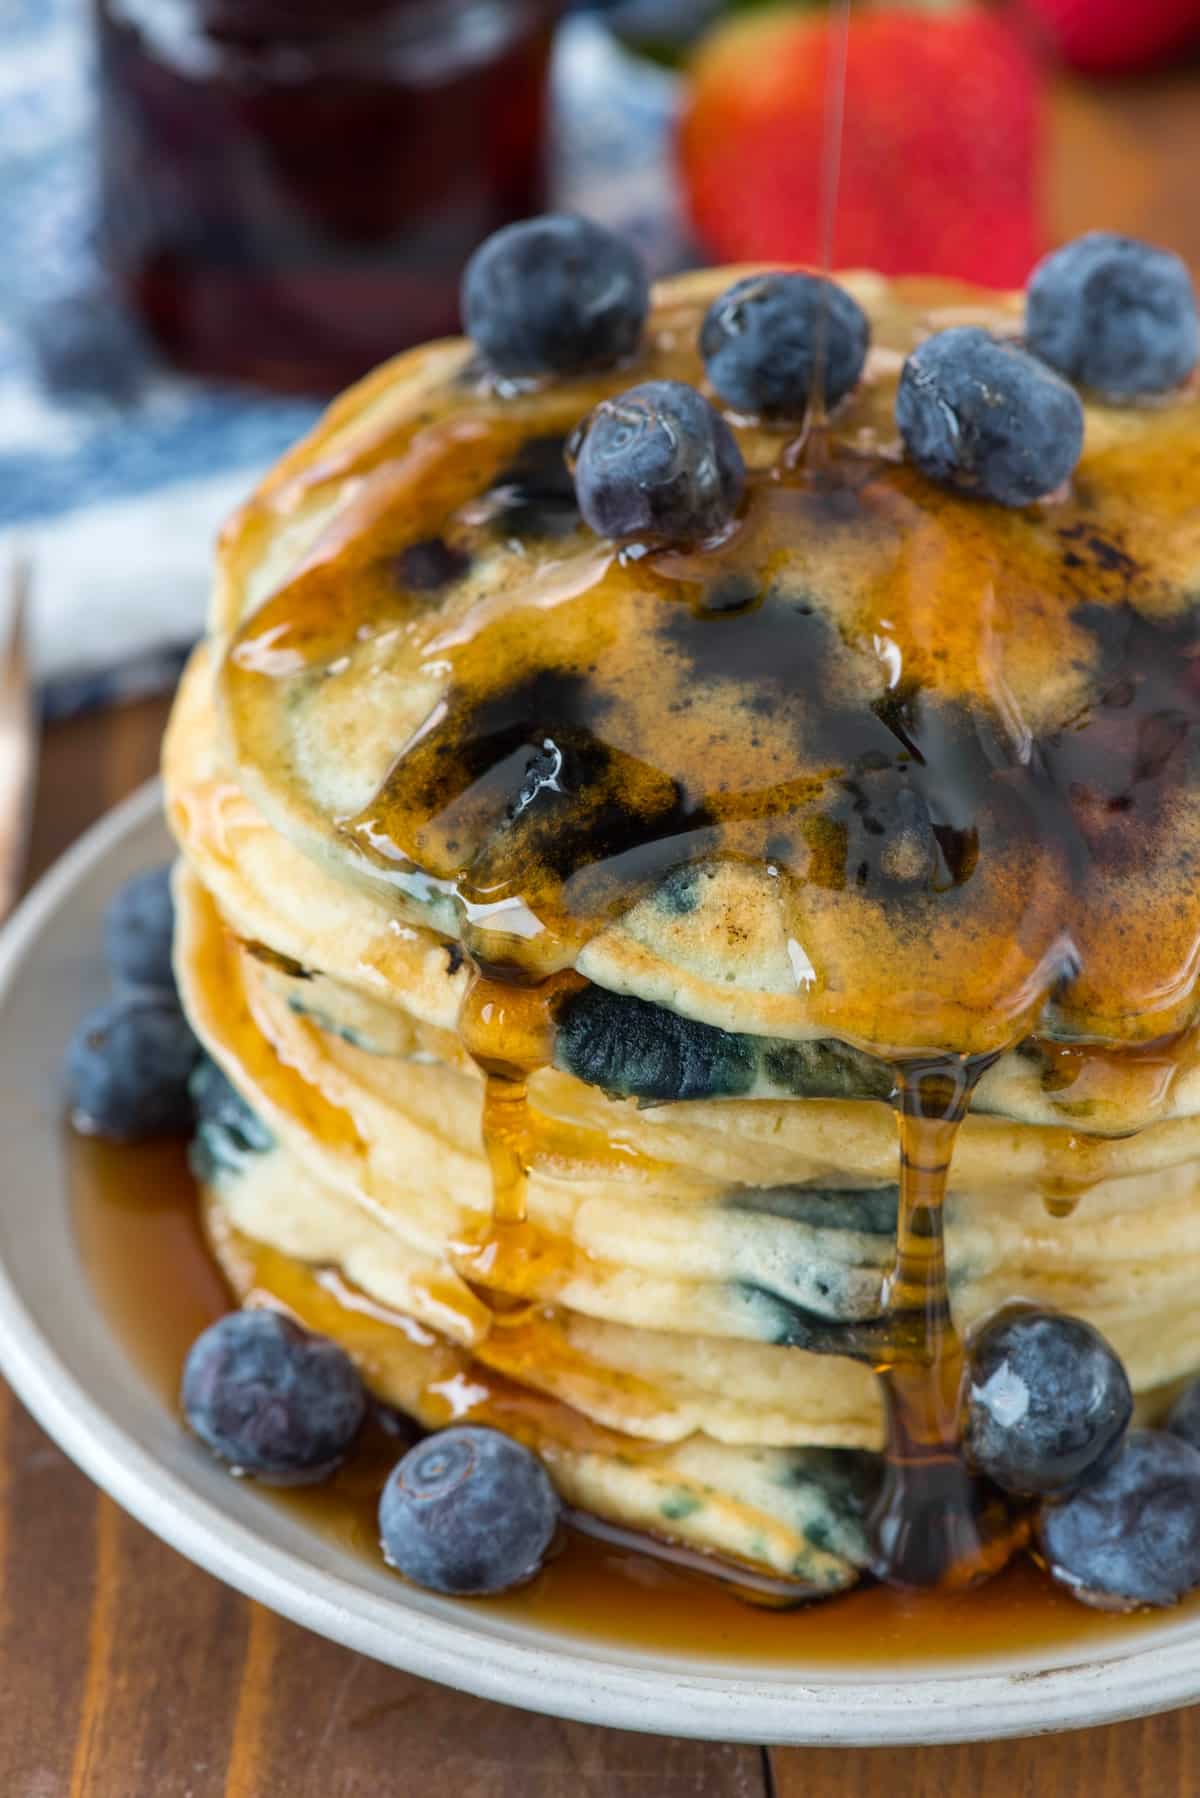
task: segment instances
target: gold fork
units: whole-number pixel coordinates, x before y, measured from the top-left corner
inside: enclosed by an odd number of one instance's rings
[[[27,643],[30,572],[28,561],[19,556],[10,567],[8,615],[0,622],[0,920],[9,913],[19,893],[24,868],[36,765],[36,728]]]

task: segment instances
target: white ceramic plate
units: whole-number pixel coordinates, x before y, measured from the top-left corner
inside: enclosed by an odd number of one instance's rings
[[[486,1609],[421,1595],[371,1563],[348,1554],[248,1485],[231,1480],[181,1429],[123,1351],[92,1298],[73,1240],[60,1130],[58,1072],[64,1045],[83,1008],[101,995],[100,920],[108,896],[131,872],[163,862],[169,852],[157,788],[148,788],[103,821],[38,886],[0,938],[0,1366],[24,1401],[66,1452],[122,1505],[175,1548],[245,1593],[313,1630],[395,1666],[486,1697],[591,1722],[703,1738],[810,1744],[898,1744],[1020,1735],[1111,1721],[1177,1706],[1200,1697],[1200,1621],[1192,1612],[1135,1634],[1127,1651],[1071,1646],[1040,1658],[918,1666],[883,1680],[879,1671],[813,1670],[636,1652],[515,1622]]]

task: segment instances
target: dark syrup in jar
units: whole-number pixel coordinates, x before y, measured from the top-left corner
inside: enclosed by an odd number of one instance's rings
[[[203,374],[242,377],[300,391],[333,391],[407,345],[456,330],[458,277],[483,236],[542,207],[546,76],[557,0],[133,0],[95,0],[100,76],[100,168],[106,256],[133,304],[172,359]]]
[[[743,1602],[723,1586],[664,1557],[568,1529],[556,1556],[528,1588],[504,1598],[472,1601],[520,1622],[648,1652],[804,1666],[888,1666],[892,1671],[933,1662],[1065,1654],[1096,1644],[1119,1644],[1160,1622],[1154,1617],[1117,1618],[1082,1608],[1023,1559],[971,1593],[909,1592],[877,1584],[801,1610],[777,1611]],[[149,1387],[174,1413],[183,1361],[195,1336],[231,1306],[232,1298],[204,1243],[193,1184],[182,1145],[174,1143],[124,1147],[69,1135],[66,1147],[73,1211],[81,1258],[100,1307]],[[375,1423],[349,1462],[327,1485],[282,1492],[260,1487],[266,1502],[280,1504],[341,1547],[374,1561],[378,1558],[375,1512],[379,1490],[405,1443]]]

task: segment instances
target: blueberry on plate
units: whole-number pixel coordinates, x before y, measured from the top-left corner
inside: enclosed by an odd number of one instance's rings
[[[598,535],[615,538],[643,536],[674,542],[691,542],[713,535],[731,521],[744,488],[745,468],[737,441],[726,422],[696,389],[682,383],[665,380],[644,383],[600,403],[586,421],[574,443],[576,495],[585,521]]]
[[[274,1147],[274,1140],[266,1126],[217,1064],[206,1056],[202,1056],[191,1076],[189,1085],[195,1118],[198,1124],[211,1126],[224,1132],[246,1150],[263,1153]]]
[[[855,388],[861,376],[869,341],[869,320],[851,295],[828,279],[805,274],[764,274],[739,280],[711,304],[703,322],[699,342],[710,380],[723,399],[739,410],[769,418],[802,419],[814,394],[814,385],[819,363],[823,403],[831,410]]]
[[[1200,1379],[1189,1384],[1177,1398],[1171,1408],[1166,1423],[1167,1430],[1200,1450]]]
[[[90,1013],[80,1024],[68,1050],[65,1067],[67,1098],[77,1127],[88,1132],[127,1141],[188,1132],[192,1116],[188,1082],[200,1054],[199,1046],[175,998],[166,995],[133,993],[116,998]]]
[[[1084,425],[1082,404],[1074,390],[1041,362],[1017,346],[999,341],[979,327],[954,327],[929,337],[910,354],[902,370],[895,402],[896,422],[911,460],[932,480],[1008,506],[1023,506],[1056,490],[1072,473],[1081,455]]]
[[[197,1064],[189,1083],[196,1132],[189,1150],[189,1161],[194,1175],[201,1184],[213,1184],[224,1174],[238,1175],[254,1155],[268,1153],[274,1146],[274,1138],[267,1127],[215,1063],[205,1056]]]
[[[379,1503],[379,1524],[383,1551],[387,1562],[419,1586],[451,1595],[482,1595],[504,1591],[527,1581],[541,1568],[560,1516],[557,1496],[541,1461],[523,1445],[492,1429],[467,1425],[444,1430],[415,1445],[391,1471]]]
[[[235,1471],[275,1483],[304,1483],[322,1479],[342,1461],[367,1415],[367,1396],[354,1362],[335,1342],[309,1332],[289,1318],[268,1309],[231,1312],[204,1331],[189,1350],[182,1381],[182,1403],[187,1422],[204,1444]]]
[[[964,1449],[973,1466],[1008,1493],[1044,1495],[1063,1492],[1100,1469],[1116,1451],[1132,1416],[1133,1396],[1123,1365],[1103,1336],[1084,1320],[1050,1311],[1024,1308],[1000,1313],[977,1332],[969,1344],[965,1398]]]
[[[1165,1431],[1131,1430],[1117,1458],[1098,1476],[1061,1501],[1044,1503],[1036,1526],[1039,1551],[1053,1577],[1083,1601],[1100,1608],[1119,1610],[1171,1605],[1200,1585],[1200,1450]]]
[[[105,955],[112,976],[133,985],[172,991],[175,983],[172,962],[174,912],[171,888],[171,870],[169,866],[136,875],[120,889],[108,906],[105,918]]]
[[[1094,230],[1044,258],[1030,277],[1026,299],[1026,339],[1029,350],[1069,378],[1119,400],[1168,390],[1188,378],[1200,353],[1196,295],[1185,263],[1173,253],[1115,233]]]
[[[639,342],[649,305],[649,285],[645,270],[632,246],[614,232],[573,214],[549,214],[511,225],[491,235],[471,257],[462,279],[461,308],[465,328],[493,369],[504,376],[573,375],[610,368],[633,354]]]

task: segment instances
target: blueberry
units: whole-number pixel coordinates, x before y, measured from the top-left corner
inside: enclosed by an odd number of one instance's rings
[[[470,259],[462,281],[461,306],[465,327],[493,368],[503,376],[572,375],[609,368],[634,354],[650,303],[647,275],[634,249],[620,236],[579,216],[549,214],[506,227],[488,238]]]
[[[105,920],[105,954],[111,973],[117,978],[135,985],[170,991],[175,987],[172,960],[174,921],[170,866],[135,876],[116,893],[107,910]]]
[[[851,295],[831,281],[802,273],[749,276],[734,284],[709,307],[700,332],[700,347],[710,379],[721,397],[741,411],[777,418],[803,418],[812,396],[815,370],[820,355],[824,404],[832,409],[858,384],[868,348],[869,324],[865,314]]]
[[[1009,1493],[1042,1495],[1063,1492],[1099,1469],[1116,1451],[1132,1415],[1133,1397],[1124,1366],[1100,1333],[1081,1319],[1048,1311],[1024,1308],[1001,1313],[982,1327],[970,1343],[966,1389],[964,1447],[973,1466]]]
[[[202,1125],[210,1125],[228,1133],[247,1149],[263,1153],[273,1146],[273,1138],[256,1113],[232,1084],[219,1066],[205,1055],[193,1071],[189,1085],[196,1121]]]
[[[202,1184],[212,1183],[222,1172],[239,1173],[250,1156],[267,1152],[275,1145],[271,1132],[215,1063],[204,1056],[195,1068],[189,1083],[196,1130],[189,1157],[193,1173]]]
[[[574,446],[576,494],[584,519],[598,535],[613,537],[649,536],[676,542],[692,541],[712,535],[732,519],[745,484],[745,469],[738,443],[727,423],[694,388],[675,381],[652,381],[601,402],[583,426]]]
[[[459,1426],[429,1437],[410,1450],[390,1474],[379,1503],[379,1525],[385,1559],[413,1582],[434,1591],[457,1595],[478,1595],[500,1592],[527,1581],[539,1570],[555,1532],[559,1511],[558,1499],[543,1465],[528,1449],[499,1432],[478,1426]]]
[[[1040,1551],[1053,1577],[1086,1602],[1105,1609],[1128,1610],[1147,1605],[1169,1606],[1200,1585],[1200,1450],[1165,1431],[1135,1430],[1127,1436],[1118,1458],[1098,1476],[1063,1501],[1043,1505],[1036,1528]]]
[[[1200,1380],[1196,1380],[1187,1386],[1171,1407],[1166,1425],[1168,1431],[1200,1449]]]
[[[324,1478],[344,1457],[364,1421],[368,1399],[353,1360],[334,1342],[305,1330],[291,1319],[268,1309],[232,1312],[205,1330],[190,1349],[183,1373],[182,1402],[188,1423],[205,1445],[236,1471],[277,1483],[301,1483]]]
[[[608,1093],[652,1103],[744,1094],[752,1088],[756,1067],[754,1040],[681,1015],[644,1000],[589,985],[567,1002],[558,1015],[555,1048],[556,1065]]]
[[[186,1132],[192,1123],[188,1081],[200,1053],[199,1047],[176,1001],[164,995],[128,994],[99,1007],[81,1022],[68,1051],[65,1070],[68,1099],[77,1127],[122,1141]]]
[[[1083,445],[1083,409],[1072,387],[1022,349],[995,339],[979,327],[956,327],[931,336],[910,354],[902,370],[896,398],[896,421],[912,461],[931,479],[1009,506],[1023,506],[1054,491],[1074,471]]]
[[[1195,366],[1200,349],[1195,292],[1186,265],[1173,253],[1115,233],[1094,230],[1046,257],[1031,274],[1026,296],[1026,339],[1030,350],[1069,378],[1118,399],[1168,390],[1185,380]]]

